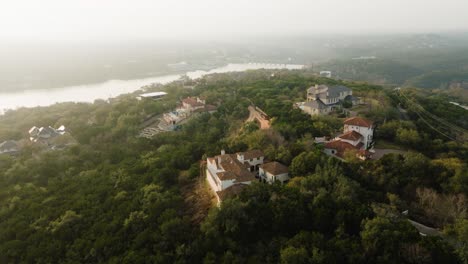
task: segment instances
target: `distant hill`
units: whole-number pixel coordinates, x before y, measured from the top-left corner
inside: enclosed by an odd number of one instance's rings
[[[381,84],[388,84],[409,86],[432,89],[458,87],[464,88],[467,81],[468,83],[468,50],[466,47],[434,48],[422,48],[411,50],[404,48],[398,52],[393,46],[387,50],[382,46],[379,48],[374,47],[369,50],[362,50],[360,54],[370,54],[372,55],[360,56],[353,59],[330,60],[330,61],[314,65],[313,70],[317,72],[323,70],[331,70],[334,78],[356,80],[364,80],[372,83]],[[393,49],[393,53],[388,52]]]
[[[400,63],[396,61],[384,59],[380,59],[362,59],[338,60],[327,62],[314,67],[315,70],[328,70],[332,71],[333,77],[341,79],[362,80],[380,84],[394,84],[398,85],[403,83],[408,79],[423,73],[423,71],[414,67]]]
[[[452,87],[459,87],[463,88],[468,89],[468,70],[448,70],[444,71],[434,71],[422,74],[418,76],[412,78],[405,82],[405,86],[409,86],[423,88],[440,88],[444,89]]]

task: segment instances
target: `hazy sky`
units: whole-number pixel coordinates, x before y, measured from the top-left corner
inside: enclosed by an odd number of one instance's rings
[[[179,38],[183,37],[249,34],[261,34],[334,33],[433,32],[448,30],[468,30],[468,0],[228,0],[95,0],[2,0],[0,4],[0,39],[57,39],[72,40],[130,38]]]

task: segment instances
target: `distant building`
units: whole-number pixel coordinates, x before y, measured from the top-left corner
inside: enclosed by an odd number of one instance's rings
[[[336,86],[318,85],[310,87],[307,91],[307,102],[303,103],[300,107],[303,111],[311,115],[322,115],[327,114],[337,109],[341,108],[342,102],[346,100],[350,100],[353,104],[357,104],[356,98],[352,97],[352,90],[345,86],[340,85]]]
[[[47,143],[47,144],[51,143],[51,140],[57,137],[62,136],[66,134],[66,129],[63,125],[56,129],[50,126],[46,127],[40,127],[33,126],[28,132],[30,136],[30,141],[35,142]]]
[[[216,111],[217,107],[213,105],[206,104],[206,100],[204,98],[200,97],[188,97],[186,98],[181,100],[181,106],[177,107],[177,111],[182,110],[188,112],[189,114],[194,113],[209,112],[211,113]]]
[[[56,130],[53,128],[49,126],[50,127],[43,127],[39,128],[38,132],[36,136],[37,139],[47,139],[55,137],[60,135],[60,133]]]
[[[183,98],[181,108],[185,109],[191,112],[192,112],[198,109],[203,109],[205,106],[205,100],[202,99],[198,97],[188,97],[184,99]]]
[[[330,71],[320,71],[320,73],[319,73],[321,77],[331,78],[332,76],[332,72]]]
[[[323,103],[321,100],[311,100],[313,101],[308,101],[302,104],[302,110],[308,114],[311,115],[325,115],[331,112],[332,110],[332,108]]]
[[[168,94],[165,92],[150,92],[152,93],[147,93],[141,94],[137,96],[137,99],[141,100],[145,98],[156,100],[160,99],[166,96]]]
[[[319,100],[327,106],[336,104],[344,100],[350,96],[352,96],[352,90],[346,86],[338,85],[334,86],[320,85],[316,85],[311,87],[307,91],[307,101],[314,101]]]
[[[19,151],[19,147],[16,141],[10,140],[8,140],[1,143],[0,144],[0,154],[14,154],[18,152]]]
[[[163,120],[169,125],[175,125],[177,124],[186,118],[188,116],[181,111],[171,111],[173,112],[164,113],[163,116]]]

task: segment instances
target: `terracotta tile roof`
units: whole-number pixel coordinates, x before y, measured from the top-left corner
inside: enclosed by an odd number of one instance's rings
[[[225,172],[220,172],[216,173],[216,174],[221,181],[227,180],[236,179],[236,176],[237,177],[235,173],[231,171],[223,171]]]
[[[231,186],[222,191],[220,191],[216,192],[218,196],[221,201],[232,197],[237,195],[241,193],[243,189],[247,187],[247,185],[245,184],[235,184]]]
[[[343,157],[345,151],[351,149],[357,149],[352,144],[338,140],[333,140],[335,141],[332,141],[325,143],[324,147],[327,149],[334,149],[338,152],[334,155],[341,157]]]
[[[271,162],[260,165],[260,169],[261,167],[264,171],[268,172],[273,175],[277,175],[281,174],[288,173],[288,167],[278,162],[274,161],[275,162]]]
[[[353,117],[346,119],[343,124],[350,125],[365,127],[371,127],[373,124],[373,122],[369,120],[359,117]]]
[[[231,180],[229,179],[235,180],[235,182],[253,181],[255,178],[254,174],[248,170],[249,166],[240,162],[237,158],[235,154],[226,154],[224,155],[219,155],[215,157],[215,161],[217,161],[217,166],[224,170],[224,172],[217,173],[218,177],[222,180]]]
[[[359,133],[353,130],[351,131],[349,131],[339,136],[339,138],[343,139],[348,140],[356,141],[362,138],[363,136]]]
[[[183,98],[182,102],[188,104],[192,106],[193,107],[201,106],[205,105],[203,104],[199,102],[198,102],[196,98],[189,97],[184,99]]]
[[[249,150],[251,151],[241,152],[235,153],[238,155],[242,155],[244,156],[244,160],[247,160],[255,158],[263,157],[264,155],[264,153],[262,151],[258,150]]]

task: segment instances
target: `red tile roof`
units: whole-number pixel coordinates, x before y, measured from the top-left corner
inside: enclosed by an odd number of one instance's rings
[[[264,153],[262,151],[258,150],[249,150],[251,151],[242,152],[238,152],[237,155],[242,155],[244,156],[244,160],[249,160],[255,158],[263,157],[264,155]]]
[[[343,141],[337,140],[333,141],[331,141],[326,143],[324,146],[327,149],[332,149],[336,150],[337,154],[336,152],[335,155],[343,158],[346,150],[357,149],[351,144]]]
[[[241,193],[244,188],[248,186],[245,184],[235,184],[229,187],[224,190],[216,192],[216,193],[221,201],[226,200],[224,199],[230,198],[237,195]]]
[[[339,138],[343,139],[348,140],[356,141],[362,138],[363,136],[359,133],[353,130],[351,131],[349,131],[339,136]]]
[[[183,98],[182,102],[190,105],[193,107],[202,106],[205,104],[198,102],[196,98],[189,97],[184,99]]]
[[[336,141],[331,141],[326,143],[325,146],[326,149],[334,149],[338,152],[334,154],[339,157],[344,158],[344,155],[347,150],[355,150],[357,151],[357,155],[362,156],[368,158],[372,155],[369,151],[359,149],[364,145],[361,143],[356,146],[352,146],[354,145],[338,140],[334,140]]]
[[[225,154],[216,156],[214,160],[217,162],[217,166],[222,168],[225,171],[217,173],[217,176],[222,180],[235,180],[235,182],[243,182],[256,180],[254,174],[248,170],[249,166],[242,163],[238,160],[235,154]]]
[[[369,120],[359,117],[353,117],[346,119],[343,124],[350,125],[365,127],[371,127],[373,124],[373,122]]]

